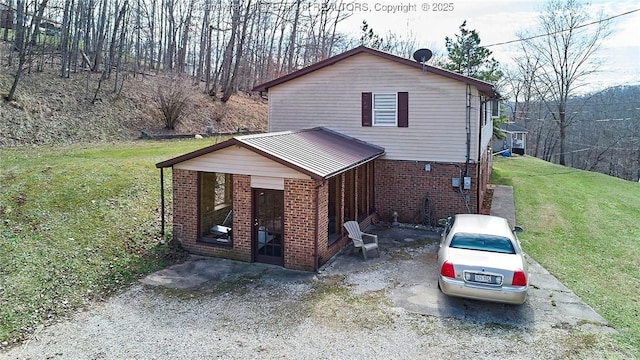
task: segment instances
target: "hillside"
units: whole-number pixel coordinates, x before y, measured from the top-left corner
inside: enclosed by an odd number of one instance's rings
[[[255,95],[239,94],[233,96],[227,103],[223,103],[203,93],[204,85],[194,86],[190,78],[165,75],[140,75],[126,78],[119,94],[114,93],[114,79],[106,80],[101,84],[96,101],[92,102],[100,74],[91,74],[87,85],[87,73],[72,74],[71,78],[63,79],[58,74],[59,69],[47,66],[40,72],[26,73],[20,82],[13,102],[0,101],[0,146],[41,145],[60,145],[101,141],[131,140],[139,137],[142,131],[152,134],[164,133],[185,134],[206,134],[209,127],[214,132],[234,132],[239,130],[265,131],[267,127],[267,103]],[[180,89],[187,99],[184,118],[174,131],[165,130],[163,120],[155,102],[159,90]],[[14,69],[6,67],[4,60],[0,69],[0,94],[6,95],[12,85]]]
[[[495,157],[491,183],[514,186],[517,223],[526,230],[518,235],[525,252],[537,261],[610,322],[611,326],[620,332],[619,339],[621,348],[628,346],[631,351],[640,357],[640,294],[637,290],[640,279],[640,215],[640,184],[601,174],[557,165],[530,156],[509,158]]]

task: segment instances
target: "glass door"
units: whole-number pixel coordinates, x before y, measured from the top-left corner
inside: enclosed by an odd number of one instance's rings
[[[253,189],[253,218],[254,218],[252,235],[253,239],[254,258],[256,262],[267,263],[282,266],[284,265],[283,230],[284,204],[284,191],[280,190],[260,189]]]

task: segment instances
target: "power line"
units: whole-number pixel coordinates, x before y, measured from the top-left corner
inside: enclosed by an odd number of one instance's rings
[[[611,20],[615,18],[631,14],[632,13],[640,11],[640,7],[639,9],[632,10],[627,12],[612,16],[608,18],[598,20],[588,23],[584,24],[568,29],[564,29],[549,33],[541,34],[522,39],[517,39],[504,42],[496,43],[484,46],[482,46],[486,48],[495,46],[499,46],[513,43],[518,42],[525,41],[541,37],[558,34],[563,32],[570,31],[580,28],[592,25]]]

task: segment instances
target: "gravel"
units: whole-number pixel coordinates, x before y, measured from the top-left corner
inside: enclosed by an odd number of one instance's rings
[[[384,251],[380,257],[364,262],[359,254],[347,254],[318,274],[293,272],[266,266],[261,271],[255,272],[257,264],[251,264],[253,271],[189,289],[180,289],[136,283],[124,292],[73,316],[69,319],[42,329],[21,345],[0,353],[0,359],[172,359],[214,358],[219,359],[429,359],[456,358],[481,359],[548,359],[618,357],[628,356],[612,348],[609,335],[603,332],[601,326],[583,327],[538,321],[520,326],[483,321],[473,318],[425,315],[397,306],[390,293],[409,286],[412,273],[424,270],[424,258],[433,251],[433,243],[421,244],[410,245]]]

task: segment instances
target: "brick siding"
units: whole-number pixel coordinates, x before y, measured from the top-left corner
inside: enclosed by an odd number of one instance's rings
[[[477,188],[478,174],[475,163],[469,163],[468,175],[472,177],[472,187],[468,192],[470,200],[467,207],[465,203],[465,196],[456,188],[452,187],[452,178],[464,176],[464,170],[465,164],[438,163],[419,161],[405,161],[376,159],[375,170],[376,187],[375,196],[377,213],[381,220],[392,222],[392,215],[394,211],[398,212],[400,222],[415,223],[421,222],[420,209],[423,197],[428,194],[435,211],[435,220],[459,213],[477,213]],[[429,172],[425,171],[425,164],[430,164],[431,168]],[[488,179],[488,170],[482,174]]]
[[[310,271],[315,270],[315,233],[316,219],[315,182],[312,180],[290,179],[285,179],[284,183],[285,187],[284,206],[284,267],[294,269]]]
[[[284,268],[311,271],[316,271],[316,250],[318,257],[318,266],[322,265],[349,243],[346,233],[338,240],[329,245],[328,240],[328,219],[329,185],[327,181],[319,183],[312,180],[284,179]],[[252,251],[252,193],[250,175],[233,175],[233,229],[231,246],[198,242],[198,171],[173,169],[173,192],[174,236],[186,250],[192,253],[209,256],[226,258],[249,262],[254,261]],[[318,243],[316,248],[316,190],[318,205]],[[373,222],[376,215],[370,215],[361,223],[364,228]]]

